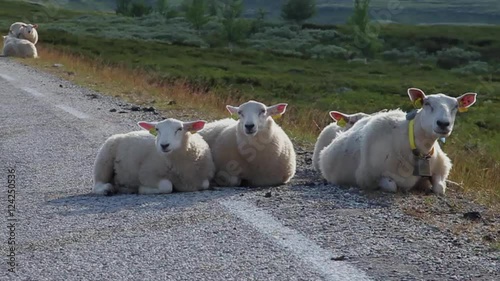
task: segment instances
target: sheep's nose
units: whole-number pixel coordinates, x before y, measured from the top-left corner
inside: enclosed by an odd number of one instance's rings
[[[442,121],[438,120],[437,123],[438,127],[442,129],[447,129],[449,127],[450,123],[451,122],[446,121]]]
[[[256,126],[253,124],[246,124],[245,126],[246,130],[251,130]]]
[[[161,144],[161,148],[164,150],[168,148],[169,146],[169,144]]]

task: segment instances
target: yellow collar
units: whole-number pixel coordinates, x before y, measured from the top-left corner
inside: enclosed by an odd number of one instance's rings
[[[431,149],[426,155],[420,153],[416,146],[415,142],[414,131],[414,119],[413,119],[409,121],[409,128],[408,133],[410,145],[411,151],[412,149],[413,154],[419,157],[426,158],[432,156],[434,152],[434,145]]]

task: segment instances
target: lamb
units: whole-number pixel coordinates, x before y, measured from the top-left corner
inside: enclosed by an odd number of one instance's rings
[[[339,132],[347,130],[353,126],[357,121],[370,115],[361,112],[359,113],[349,115],[336,111],[332,111],[329,113],[330,117],[336,122],[333,122],[329,125],[324,128],[318,137],[315,146],[312,159],[314,169],[319,172],[319,157],[320,153],[336,136]]]
[[[10,26],[9,33],[8,35],[14,37],[21,39],[25,39],[35,44],[38,42],[38,34],[36,28],[38,28],[38,24],[28,24],[21,22],[15,22]]]
[[[3,56],[8,56],[24,58],[38,58],[37,50],[34,44],[29,41],[24,39],[20,39],[10,36],[3,36],[4,43],[3,52]]]
[[[98,152],[94,167],[94,193],[109,195],[116,193],[163,194],[175,191],[185,192],[209,189],[209,184],[215,173],[215,168],[209,146],[200,135],[190,133],[201,130],[206,122],[202,120],[190,122],[183,122],[171,118],[158,122],[138,122],[139,126],[149,131],[139,131],[114,135],[107,139]]]
[[[285,111],[288,104],[282,103],[267,107],[262,103],[251,100],[237,107],[227,105],[227,109],[230,113],[239,115],[239,120],[224,119],[209,124],[199,132],[208,142],[212,152],[216,168],[215,182],[220,186],[273,186],[286,183],[295,175],[296,165],[296,157],[292,142],[280,126],[275,123],[273,116],[281,116]]]
[[[411,101],[416,105],[424,105],[414,114],[407,114],[398,109],[368,117],[358,122],[348,131],[341,134],[326,148],[320,154],[320,168],[323,175],[330,183],[344,185],[356,185],[365,189],[373,189],[378,187],[385,191],[394,192],[398,190],[406,191],[430,181],[433,192],[439,195],[444,195],[446,190],[446,181],[452,166],[451,161],[441,149],[437,141],[439,138],[448,137],[452,132],[457,111],[464,112],[476,102],[477,93],[466,93],[458,98],[454,98],[443,94],[426,95],[421,89],[411,88],[407,90]]]

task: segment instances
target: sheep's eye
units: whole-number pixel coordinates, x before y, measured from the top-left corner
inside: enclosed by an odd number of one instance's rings
[[[175,132],[175,134],[180,131],[182,131],[182,127],[180,128],[178,128]]]
[[[159,131],[158,127],[155,127],[155,130],[158,131]]]
[[[263,108],[260,112],[261,115],[265,114],[265,112],[266,112]]]
[[[241,115],[242,115],[242,111],[238,111],[238,114]]]

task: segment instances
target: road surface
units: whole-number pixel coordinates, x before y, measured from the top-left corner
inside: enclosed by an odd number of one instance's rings
[[[405,213],[394,203],[395,197],[391,195],[368,196],[357,190],[325,185],[303,160],[308,154],[300,151],[297,176],[290,185],[266,189],[222,188],[202,192],[152,196],[122,195],[108,197],[92,195],[92,167],[98,148],[109,135],[140,129],[135,125],[140,119],[160,121],[160,116],[149,112],[132,112],[126,103],[80,87],[2,57],[0,61],[0,114],[1,206],[3,215],[1,280],[403,280],[500,280],[498,254],[483,244],[442,230]],[[15,202],[7,193],[15,189]],[[8,180],[15,177],[15,183],[8,184]],[[7,262],[15,259],[15,265]]]

